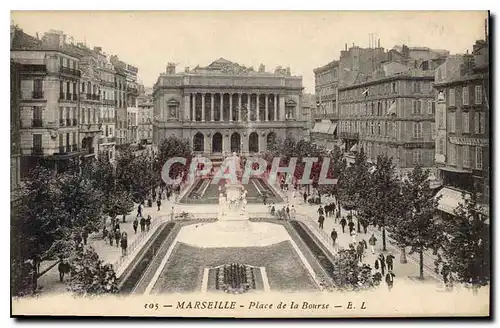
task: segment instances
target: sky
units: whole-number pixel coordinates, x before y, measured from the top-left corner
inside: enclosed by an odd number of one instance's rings
[[[100,46],[107,54],[116,54],[122,60],[139,68],[139,78],[146,87],[152,87],[160,73],[164,72],[168,62],[176,63],[178,72],[187,67],[205,66],[221,57],[246,66],[252,66],[257,70],[261,63],[265,65],[267,71],[274,71],[276,66],[290,67],[292,74],[302,76],[305,92],[314,93],[314,69],[337,59],[346,44],[369,47],[369,34],[375,34],[382,47],[389,49],[395,45],[424,46],[432,48],[449,50],[452,54],[470,52],[475,41],[484,38],[486,11],[370,11],[246,11],[31,11],[11,11],[11,20],[31,36],[41,35],[51,29],[61,30],[75,42],[85,42],[89,47]]]

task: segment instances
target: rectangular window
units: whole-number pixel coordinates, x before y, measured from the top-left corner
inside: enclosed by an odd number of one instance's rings
[[[422,150],[420,149],[414,149],[413,152],[413,163],[416,164],[422,164]]]
[[[33,134],[33,149],[39,151],[43,150],[42,149],[42,134]]]
[[[34,79],[33,82],[33,89],[35,93],[39,93],[43,91],[43,80],[41,79]]]
[[[440,154],[444,154],[444,140],[443,138],[439,138],[438,142],[438,146],[437,153]]]
[[[476,169],[482,169],[483,167],[483,156],[482,147],[476,147]]]
[[[450,144],[449,151],[449,160],[450,164],[455,165],[456,165],[456,145],[454,144]]]
[[[421,138],[422,136],[422,123],[413,123],[413,137],[416,138]]]
[[[465,105],[469,105],[469,90],[468,86],[466,86],[462,88],[462,104]]]
[[[449,88],[449,106],[455,106],[455,91],[452,87],[450,90]]]
[[[469,113],[467,112],[463,112],[462,115],[462,132],[465,133],[469,133]]]
[[[449,121],[450,131],[451,133],[455,133],[456,127],[456,117],[455,112],[450,112],[449,115]]]
[[[482,90],[482,86],[478,85],[479,86],[475,86],[475,104],[482,104],[482,97],[483,99]]]
[[[463,163],[463,167],[470,167],[470,161],[469,146],[467,145],[463,145],[462,148],[462,154],[463,160],[462,158]]]
[[[75,132],[73,132],[73,136],[71,137],[73,137],[72,141],[73,139],[73,144],[71,144],[75,146],[78,145],[77,137],[77,133]],[[76,151],[76,149],[73,150]]]
[[[393,82],[392,85],[392,93],[396,93],[397,92],[396,89],[396,82]]]
[[[430,114],[434,115],[436,110],[436,103],[435,101],[431,101],[431,105],[429,114]]]
[[[485,120],[484,113],[478,112],[475,113],[474,126],[474,133],[479,134],[484,134],[485,132]]]

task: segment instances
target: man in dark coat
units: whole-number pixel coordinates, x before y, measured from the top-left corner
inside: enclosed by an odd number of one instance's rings
[[[336,240],[338,236],[338,234],[335,229],[334,227],[331,233],[331,236],[333,244],[334,247],[336,244]]]
[[[160,211],[161,204],[161,200],[162,199],[158,198],[157,203],[158,211]]]
[[[363,243],[360,241],[356,247],[357,257],[360,263],[361,261],[362,263],[364,248]]]
[[[117,247],[120,247],[120,243],[121,235],[120,230],[116,229],[118,230],[115,230],[115,239]]]
[[[318,211],[317,211],[320,216],[324,214],[324,210],[320,204]]]
[[[388,288],[388,289],[390,292],[393,287],[395,274],[392,272],[388,272],[386,276],[385,275],[385,280],[387,284]]]
[[[89,229],[85,227],[83,230],[82,234],[83,244],[86,245],[87,245],[87,240],[89,235],[88,230]]]
[[[137,217],[136,217],[133,222],[133,225],[134,233],[137,233],[138,223]]]
[[[144,232],[145,231],[145,227],[146,221],[144,217],[141,217],[140,222],[141,232]]]
[[[151,224],[151,217],[149,214],[145,222],[146,226],[146,231],[149,232]]]
[[[392,254],[388,254],[386,258],[387,270],[390,271],[388,272],[393,271],[393,262],[395,258]]]
[[[349,228],[349,232],[351,236],[354,230],[354,224],[352,220],[349,220],[348,226]]]
[[[346,219],[344,218],[343,217],[340,221],[340,223],[342,227],[342,232],[345,233],[345,227],[347,223]]]
[[[386,268],[385,258],[383,254],[381,253],[379,256],[379,258],[381,262],[381,270],[383,276],[385,273],[385,266]]]
[[[324,216],[322,215],[320,215],[318,221],[320,230],[321,229],[323,229],[324,220],[325,220]]]
[[[141,216],[142,218],[142,206],[140,203],[138,206],[137,213],[138,211],[137,216],[137,217]]]
[[[110,246],[113,246],[113,240],[115,236],[114,235],[114,231],[112,230],[108,233],[108,237]]]
[[[60,282],[63,282],[65,274],[69,273],[70,269],[70,267],[69,263],[67,263],[65,259],[62,259],[59,264],[58,266],[59,276]]]
[[[303,195],[304,204],[308,203],[307,202],[307,192],[304,192]]]
[[[127,248],[128,244],[127,240],[127,236],[126,232],[122,232],[124,233],[121,236],[120,247],[121,245],[122,251],[122,256],[126,256],[127,254]]]

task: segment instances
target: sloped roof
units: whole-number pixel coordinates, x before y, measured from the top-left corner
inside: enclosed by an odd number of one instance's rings
[[[25,33],[20,29],[14,27],[13,36],[12,40],[11,41],[11,49],[35,50],[41,49],[42,47],[42,41],[36,38]]]

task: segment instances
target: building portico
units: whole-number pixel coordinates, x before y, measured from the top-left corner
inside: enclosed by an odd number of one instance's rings
[[[169,65],[165,74],[161,74],[154,88],[154,116],[153,143],[159,145],[163,139],[171,135],[188,139],[191,143],[194,151],[207,155],[219,156],[219,154],[235,152],[245,154],[259,153],[268,149],[267,144],[277,138],[282,138],[289,134],[299,138],[305,135],[305,127],[301,111],[302,93],[302,78],[289,75],[289,69],[276,68],[275,73],[267,73],[262,66],[257,72],[221,58],[204,68],[197,68],[191,71],[187,69],[182,73],[175,73],[175,66]]]

